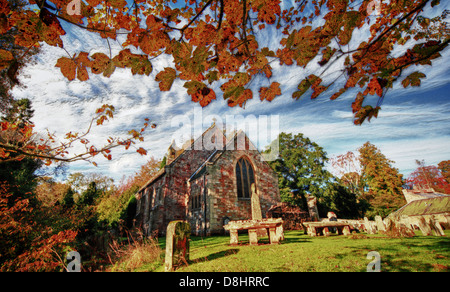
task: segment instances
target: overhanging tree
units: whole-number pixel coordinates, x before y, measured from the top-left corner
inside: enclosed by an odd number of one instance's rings
[[[93,74],[100,74],[109,78],[117,68],[127,68],[134,74],[149,75],[156,69],[155,79],[162,91],[169,91],[176,80],[181,80],[193,101],[205,106],[221,95],[231,107],[242,106],[257,93],[260,99],[270,101],[283,93],[281,84],[273,69],[274,64],[295,67],[298,72],[298,89],[291,96],[297,100],[308,94],[312,99],[324,94],[333,100],[358,85],[360,90],[351,90],[355,97],[352,107],[356,125],[377,116],[387,92],[399,81],[404,87],[419,86],[425,76],[417,66],[431,64],[448,45],[450,39],[446,21],[447,11],[440,8],[440,0],[416,0],[394,1],[368,0],[301,0],[286,2],[278,0],[205,0],[200,1],[100,0],[29,0],[25,10],[20,12],[13,10],[7,1],[1,0],[0,10],[1,34],[14,30],[20,33],[13,36],[14,44],[27,48],[38,47],[42,42],[61,48],[65,56],[59,58],[56,65],[67,79],[86,81]],[[66,34],[61,23],[77,27],[101,36],[108,45],[106,54],[91,48],[79,52],[68,51],[61,37]],[[7,50],[0,49],[0,68],[16,73],[15,67],[18,57]],[[164,55],[170,56],[171,66],[154,69],[154,59]],[[262,41],[273,36],[272,31],[283,34],[283,38],[277,43]],[[252,81],[258,76],[267,79],[258,89],[251,89]],[[111,44],[114,40],[123,48],[118,54],[112,55]],[[366,98],[372,95],[378,97],[376,104],[370,104]],[[437,17],[429,18],[424,11],[439,12]],[[362,35],[361,30],[369,28],[367,35]],[[63,151],[51,156],[61,158]]]

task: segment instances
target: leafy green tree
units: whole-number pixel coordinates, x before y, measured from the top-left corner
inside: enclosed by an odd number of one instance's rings
[[[368,203],[364,200],[359,199],[357,195],[348,188],[341,183],[333,182],[329,186],[325,191],[322,197],[318,204],[319,213],[324,214],[330,211],[334,212],[338,218],[355,219],[363,217],[365,212],[368,208]]]
[[[332,179],[332,175],[326,170],[325,165],[327,161],[326,152],[318,145],[300,133],[294,136],[293,134],[281,133],[273,143],[279,143],[279,154],[277,159],[269,162],[272,168],[278,173],[279,179],[279,187],[282,201],[287,202],[300,207],[307,211],[307,196],[314,196],[319,198],[323,196],[323,193]]]

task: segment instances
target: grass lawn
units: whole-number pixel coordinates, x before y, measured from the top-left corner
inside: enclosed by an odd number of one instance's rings
[[[427,237],[419,235],[412,238],[388,238],[381,235],[367,235],[363,233],[352,236],[333,235],[329,237],[310,237],[301,231],[285,231],[285,241],[277,245],[268,245],[268,239],[259,240],[263,243],[257,246],[248,246],[248,234],[239,234],[240,245],[236,246],[229,246],[229,236],[216,236],[204,238],[198,237],[191,237],[190,248],[190,262],[188,266],[178,268],[177,271],[184,272],[301,272],[309,271],[314,272],[344,271],[365,272],[367,266],[372,259],[367,259],[367,254],[371,251],[377,251],[381,257],[381,271],[393,272],[408,271],[449,271],[450,265],[450,231],[446,229],[446,237],[431,236]],[[164,271],[163,265],[165,246],[165,239],[160,237],[159,243],[162,249],[162,254],[160,262],[142,266],[138,271]]]

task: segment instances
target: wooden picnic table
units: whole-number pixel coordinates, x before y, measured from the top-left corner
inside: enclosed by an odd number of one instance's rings
[[[348,235],[352,234],[350,232],[350,223],[331,221],[322,221],[320,222],[303,222],[303,224],[307,227],[307,231],[308,235],[313,236],[320,236],[318,235],[322,234],[325,236],[329,236],[330,232],[329,228],[336,228],[338,232],[338,234]]]
[[[230,221],[226,226],[225,224],[224,229],[230,231],[230,245],[237,245],[239,241],[238,240],[238,230],[248,230],[249,238],[250,245],[254,245],[258,244],[258,239],[257,230],[262,229],[266,229],[269,237],[270,244],[279,243],[280,240],[284,239],[283,222],[282,218],[267,218],[269,219],[253,220],[248,220]]]

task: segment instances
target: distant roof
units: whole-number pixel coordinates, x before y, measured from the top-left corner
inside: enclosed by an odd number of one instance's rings
[[[450,213],[450,196],[446,195],[442,195],[444,196],[439,196],[432,198],[412,201],[405,205],[401,208],[395,212],[390,215],[397,216],[406,215],[410,216],[421,215],[428,215],[446,213]]]
[[[414,190],[404,189],[402,190],[407,203],[409,203],[416,200],[430,199],[431,198],[442,197],[449,196],[449,195],[437,192],[432,188],[428,188],[426,189],[412,189]]]

